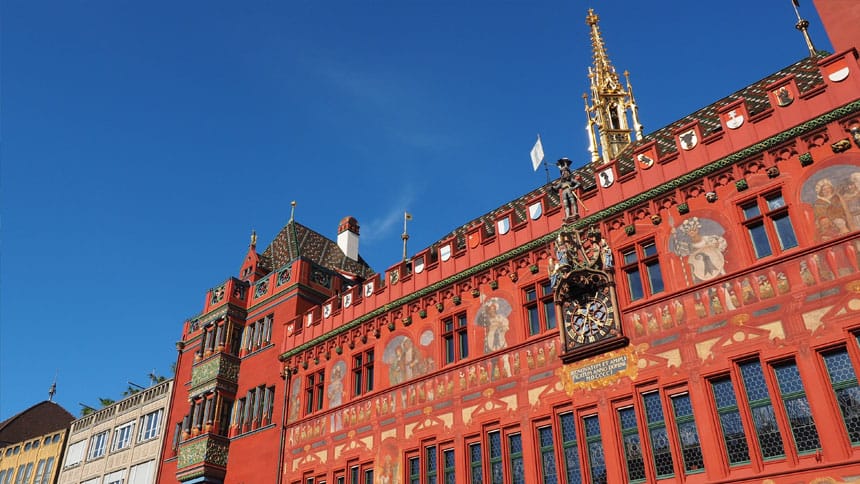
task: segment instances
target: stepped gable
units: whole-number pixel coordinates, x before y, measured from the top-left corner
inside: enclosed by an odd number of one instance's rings
[[[280,232],[262,254],[260,265],[268,272],[281,267],[298,258],[303,257],[334,271],[343,272],[366,278],[374,274],[373,269],[359,256],[357,261],[347,257],[336,243],[315,231],[291,220]]]
[[[634,171],[636,166],[633,159],[633,152],[636,147],[651,141],[656,141],[660,157],[677,152],[673,131],[696,120],[700,123],[702,135],[705,137],[723,130],[717,111],[721,107],[741,99],[745,100],[749,114],[752,117],[770,108],[767,86],[787,76],[793,75],[798,89],[801,95],[813,88],[825,83],[816,62],[830,54],[822,52],[815,57],[808,57],[738,91],[714,103],[647,135],[640,141],[633,143],[622,151],[617,158],[618,175],[623,175]],[[591,172],[582,175],[585,180],[594,179]],[[584,184],[583,189],[589,189]]]
[[[0,446],[23,441],[59,430],[66,429],[75,418],[75,417],[58,404],[52,401],[43,401],[31,407],[0,423]]]

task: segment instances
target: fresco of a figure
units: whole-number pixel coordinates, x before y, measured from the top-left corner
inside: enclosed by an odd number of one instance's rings
[[[724,254],[727,248],[727,241],[723,236],[725,229],[717,222],[708,218],[692,217],[685,220],[677,227],[672,228],[669,244],[670,250],[685,261],[688,267],[693,283],[697,283],[713,279],[726,273],[726,262]]]
[[[433,358],[425,356],[424,352],[415,344],[409,336],[401,335],[392,338],[387,344],[383,354],[383,362],[389,366],[389,379],[391,384],[395,385],[423,375],[433,370],[435,366]],[[422,346],[429,346],[433,339],[432,334],[425,331],[420,338]]]
[[[484,348],[484,353],[486,354],[508,347],[506,336],[510,326],[508,317],[513,309],[508,301],[500,297],[492,297],[483,301],[477,312],[475,322],[485,329]]]
[[[290,397],[293,402],[298,402],[300,397],[301,381],[298,377],[292,381],[290,392]],[[288,424],[294,422],[299,418],[300,409],[301,405],[293,404],[289,406]]]
[[[334,408],[339,407],[342,403],[344,392],[344,388],[343,379],[346,373],[346,364],[339,360],[332,366],[330,382],[328,383],[327,394],[329,402],[329,408]],[[331,432],[340,431],[343,427],[342,411],[338,411],[331,415]]]
[[[383,441],[377,460],[376,471],[377,478],[376,482],[383,484],[401,484],[401,473],[399,457],[401,452],[397,446],[396,441],[392,438],[388,438]]]
[[[811,176],[803,185],[801,191],[801,200],[811,208],[812,215],[818,241],[826,241],[860,229],[860,167],[849,165],[836,165],[820,170]]]

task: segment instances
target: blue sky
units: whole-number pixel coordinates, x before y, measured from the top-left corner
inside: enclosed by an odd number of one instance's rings
[[[257,230],[261,252],[290,217],[290,200],[297,200],[296,220],[333,239],[342,216],[355,215],[361,226],[361,255],[381,273],[401,257],[402,210],[410,210],[410,254],[424,248],[457,227],[543,184],[547,175],[532,171],[528,153],[540,131],[548,161],[567,155],[577,167],[587,161],[582,98],[591,52],[585,17],[588,6],[596,9],[612,62],[620,72],[629,69],[645,132],[653,131],[808,55],[789,0],[697,2],[422,0],[203,2],[75,0],[69,1],[8,0],[2,8],[0,156],[0,420],[44,399],[57,371],[59,375],[56,401],[77,415],[80,402],[96,406],[100,397],[119,398],[128,381],[147,385],[150,370],[169,376],[183,322],[202,309],[206,290],[238,273],[252,229]],[[800,2],[818,49],[832,50],[810,1]]]

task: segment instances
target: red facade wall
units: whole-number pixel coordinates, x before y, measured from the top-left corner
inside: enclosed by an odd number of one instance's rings
[[[351,288],[313,286],[310,264],[294,261],[292,282],[279,290],[275,272],[265,294],[207,305],[198,322],[214,319],[223,305],[233,301],[233,323],[245,327],[268,315],[273,315],[272,344],[248,354],[240,353],[238,374],[217,384],[237,401],[254,388],[274,386],[271,421],[239,428],[239,410],[233,405],[227,455],[198,453],[207,432],[182,434],[174,451],[171,431],[189,412],[189,398],[202,384],[207,357],[195,358],[203,329],[189,324],[183,335],[160,482],[212,477],[209,482],[334,482],[364,482],[409,482],[415,469],[420,483],[445,476],[448,455],[459,483],[478,472],[487,483],[498,469],[503,482],[542,482],[552,461],[562,483],[566,470],[590,482],[655,481],[724,482],[812,482],[823,477],[838,482],[860,472],[860,391],[857,387],[860,296],[860,141],[851,129],[860,127],[860,67],[851,51],[822,60],[823,83],[802,93],[792,75],[767,85],[772,107],[750,115],[744,102],[715,107],[725,124],[729,111],[744,116],[744,124],[705,134],[695,123],[678,130],[696,129],[701,143],[693,149],[654,155],[656,164],[619,177],[613,185],[580,194],[612,250],[622,326],[628,346],[566,365],[561,362],[560,316],[544,288],[563,214],[548,185],[411,258]],[[648,261],[627,256],[654,243],[662,288],[647,285],[641,298],[631,297],[628,274],[648,275]],[[360,376],[373,375],[373,389],[355,387],[355,357],[363,357]],[[767,239],[773,254],[757,254],[754,242]],[[794,101],[780,106],[783,86]],[[847,66],[848,77],[829,75]],[[786,219],[796,242],[786,237]],[[810,445],[813,428],[819,445]]]
[[[626,291],[624,272],[616,267],[624,333],[632,339],[628,347],[566,366],[560,363],[558,333],[551,330],[529,337],[525,290],[547,280],[547,258],[552,256],[550,233],[562,225],[559,208],[544,204],[542,217],[489,237],[480,229],[445,261],[441,259],[385,288],[286,344],[285,352],[300,403],[308,373],[332,374],[334,365],[349,364],[349,356],[372,347],[377,357],[376,383],[382,390],[304,415],[300,408],[288,422],[284,478],[289,482],[334,481],[354,465],[372,463],[378,482],[408,482],[410,458],[416,458],[425,477],[425,450],[454,450],[456,474],[463,480],[473,468],[469,458],[470,445],[481,444],[484,479],[489,479],[493,438],[501,437],[504,482],[512,482],[520,471],[527,482],[541,482],[540,428],[552,428],[557,439],[563,417],[572,412],[577,432],[577,449],[585,480],[591,479],[585,420],[594,415],[599,423],[606,482],[629,480],[620,412],[633,408],[649,481],[658,479],[643,397],[656,392],[662,405],[675,478],[701,482],[772,479],[803,483],[824,475],[838,479],[857,471],[854,451],[821,355],[831,348],[846,348],[858,368],[857,349],[850,330],[858,307],[848,310],[859,286],[854,226],[837,235],[820,226],[815,186],[824,178],[839,180],[841,190],[848,190],[847,180],[860,170],[856,144],[837,154],[832,144],[849,136],[851,117],[827,123],[798,137],[782,136],[788,129],[857,99],[857,77],[800,94],[790,77],[772,84],[770,90],[788,84],[800,101],[761,112],[734,131],[704,137],[700,149],[659,160],[657,180],[672,180],[769,138],[768,146],[672,193],[600,222],[618,262],[626,249],[651,240],[658,243],[665,290],[633,302]],[[743,223],[743,205],[777,192],[782,194],[798,243],[772,256],[757,257]],[[807,395],[820,395],[809,403],[821,444],[817,451],[797,450],[773,368],[786,362],[794,362]],[[758,361],[773,406],[783,451],[777,458],[764,457],[741,370],[749,361]],[[730,466],[712,384],[730,377],[750,456],[746,462]],[[675,398],[689,396],[705,468],[685,472],[678,419],[669,413]],[[644,170],[584,197],[590,213],[618,204],[654,186]],[[462,312],[468,322],[468,358],[445,365],[444,320]],[[325,357],[325,346],[298,353],[290,349],[328,333],[331,345],[344,347],[344,356]],[[508,312],[495,329],[485,322],[490,305]],[[565,457],[557,440],[553,454],[560,470]],[[518,438],[523,444],[521,456],[504,446]],[[853,57],[836,56],[823,64],[852,61]],[[678,249],[683,237],[695,248]],[[810,166],[800,161],[807,153],[815,161]],[[710,270],[698,262],[709,255]],[[705,192],[715,192],[716,201],[707,201]],[[392,310],[372,314],[388,303]],[[497,327],[505,327],[503,340],[499,340]],[[353,329],[337,334],[345,323]]]

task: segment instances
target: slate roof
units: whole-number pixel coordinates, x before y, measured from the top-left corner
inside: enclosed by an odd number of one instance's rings
[[[52,401],[43,401],[0,423],[0,446],[21,442],[32,438],[68,428],[75,417],[58,404]]]
[[[295,222],[291,221],[283,228],[261,255],[260,265],[268,272],[279,268],[300,257],[311,260],[322,266],[335,271],[344,272],[366,278],[375,273],[359,254],[358,261],[348,258],[336,243],[315,231]]]
[[[679,128],[695,121],[699,122],[702,136],[705,137],[723,130],[716,110],[739,99],[745,99],[748,112],[751,117],[771,107],[766,86],[771,84],[787,76],[794,75],[798,90],[802,94],[825,83],[817,66],[817,61],[829,55],[820,51],[816,57],[807,57],[701,109],[647,135],[642,140],[633,143],[622,151],[617,158],[618,175],[623,175],[634,170],[633,150],[638,146],[656,140],[660,157],[676,152],[677,148],[673,132]],[[589,187],[583,186],[585,190],[594,188],[593,170],[589,170],[589,176],[582,175],[584,179],[591,183]]]

